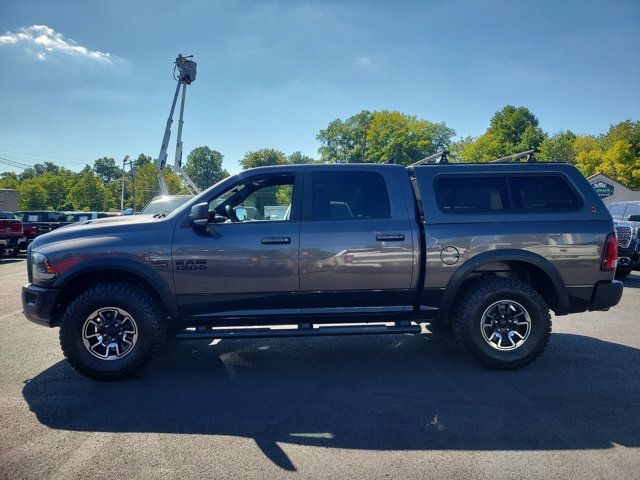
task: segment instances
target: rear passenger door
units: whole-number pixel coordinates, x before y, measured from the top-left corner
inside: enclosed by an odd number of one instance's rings
[[[411,308],[415,253],[412,225],[400,180],[395,169],[380,169],[376,171],[342,166],[306,170],[304,199],[300,238],[300,277],[301,305],[304,314],[338,315],[398,313]]]

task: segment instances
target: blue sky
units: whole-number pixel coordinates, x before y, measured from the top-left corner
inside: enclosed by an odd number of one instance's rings
[[[347,117],[362,110],[391,109],[446,123],[461,136],[482,134],[494,112],[507,104],[528,106],[539,118],[543,129],[552,133],[565,128],[580,133],[600,133],[619,120],[640,118],[640,2],[555,1],[551,2],[484,1],[419,2],[289,1],[238,2],[214,1],[148,2],[116,1],[5,1],[0,2],[0,90],[0,156],[30,164],[47,157],[74,170],[103,155],[119,158],[143,152],[157,157],[173,90],[172,62],[177,53],[194,54],[198,65],[198,80],[188,89],[184,133],[185,156],[195,146],[207,145],[224,153],[226,169],[237,172],[237,162],[246,151],[268,146],[317,156],[316,133],[334,119]],[[0,163],[0,172],[11,169]],[[174,161],[171,143],[169,161]]]

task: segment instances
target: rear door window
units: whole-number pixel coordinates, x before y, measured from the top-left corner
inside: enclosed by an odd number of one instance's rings
[[[391,214],[389,196],[384,178],[378,172],[354,171],[320,171],[312,173],[311,182],[311,217],[312,221],[349,220],[382,219],[390,218]]]

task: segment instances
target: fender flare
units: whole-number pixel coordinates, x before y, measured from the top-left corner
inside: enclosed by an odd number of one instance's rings
[[[157,295],[169,314],[175,319],[179,318],[179,312],[175,296],[171,288],[158,272],[139,262],[131,259],[122,258],[120,259],[111,257],[86,260],[73,267],[68,270],[54,283],[53,287],[58,288],[62,290],[79,276],[102,270],[120,271],[135,275],[142,278],[147,283],[148,283]]]
[[[535,253],[526,250],[508,249],[502,249],[483,252],[474,256],[463,263],[452,276],[445,289],[440,305],[439,316],[444,319],[449,316],[453,308],[455,299],[462,285],[471,273],[481,266],[500,261],[506,262],[511,261],[516,261],[530,264],[542,270],[551,280],[558,302],[556,313],[561,313],[569,311],[569,298],[565,283],[557,269],[549,260]]]

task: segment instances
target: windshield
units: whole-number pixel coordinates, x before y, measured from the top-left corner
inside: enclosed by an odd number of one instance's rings
[[[141,214],[168,214],[176,209],[192,198],[189,196],[179,196],[177,197],[160,197],[152,199],[141,212]]]

